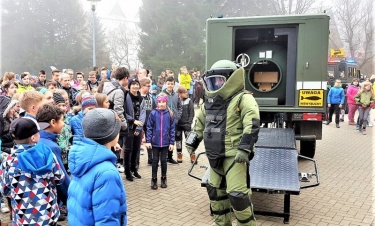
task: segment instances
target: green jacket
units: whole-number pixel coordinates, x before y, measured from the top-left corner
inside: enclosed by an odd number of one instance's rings
[[[225,150],[226,148],[225,157],[232,157],[236,155],[238,149],[245,150],[249,152],[253,151],[253,143],[249,146],[244,146],[241,143],[241,139],[245,134],[254,135],[257,137],[259,130],[259,109],[257,104],[254,98],[251,94],[237,94],[231,101],[227,109],[226,133],[225,138]],[[206,114],[205,109],[203,104],[197,116],[195,125],[194,129],[198,136],[198,140],[203,140],[203,134],[205,126],[205,120]]]
[[[21,84],[18,84],[17,94],[18,93],[22,93],[26,91],[33,90],[35,89],[30,85],[25,86]]]
[[[227,113],[224,144],[225,143],[225,157],[231,157],[236,155],[238,149],[250,152],[254,151],[253,147],[258,137],[260,122],[259,108],[254,97],[250,94],[244,93],[244,69],[240,68],[234,72],[223,87],[217,91],[213,92],[206,92],[207,97],[212,97],[216,95],[221,95],[225,101],[231,98],[226,113]],[[205,127],[206,112],[204,104],[202,105],[200,111],[197,115],[194,130],[198,136],[197,138],[199,141],[203,140],[203,135]]]
[[[374,99],[372,95],[372,91],[364,92],[362,90],[360,91],[356,94],[354,98],[357,104],[363,106],[363,105],[368,106],[369,106],[371,101],[374,101]]]

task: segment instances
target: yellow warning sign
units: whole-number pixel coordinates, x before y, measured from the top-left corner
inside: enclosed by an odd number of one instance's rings
[[[345,51],[342,47],[341,49],[330,49],[330,56],[333,57],[345,57]]]
[[[299,106],[304,107],[323,107],[324,100],[323,102],[323,100],[324,90],[317,89],[315,90],[310,90],[312,89],[307,90],[301,89],[303,90],[299,90]]]

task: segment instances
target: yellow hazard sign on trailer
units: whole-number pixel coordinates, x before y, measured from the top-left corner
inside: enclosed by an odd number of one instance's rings
[[[333,57],[345,57],[345,51],[342,47],[341,49],[330,49],[330,56]]]
[[[299,106],[302,107],[323,107],[323,102],[324,104],[323,98],[324,94],[324,90],[320,89],[313,89],[315,90],[309,89],[303,89],[299,90]]]

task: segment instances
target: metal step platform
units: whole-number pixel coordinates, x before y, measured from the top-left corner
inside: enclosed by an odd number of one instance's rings
[[[278,212],[261,211],[257,211],[255,206],[255,214],[280,217],[284,218],[284,223],[288,225],[290,216],[290,195],[299,195],[301,189],[320,185],[317,166],[315,160],[299,155],[298,154],[296,149],[294,131],[291,129],[267,128],[262,128],[260,131],[258,141],[256,144],[256,151],[254,157],[250,162],[249,166],[250,182],[250,186],[253,192],[261,192],[269,194],[284,194],[284,209],[282,213]],[[298,157],[306,159],[314,163],[315,170],[314,174],[299,173],[298,164]],[[206,187],[209,182],[210,172],[210,167],[208,166],[203,177],[199,178],[191,173],[195,165],[193,163],[188,173],[188,175],[201,181],[201,186]],[[317,180],[315,184],[311,184],[307,186],[301,186],[300,181],[301,179],[306,180],[306,177],[301,178],[301,175],[315,176]],[[199,157],[205,152],[198,154],[196,161],[198,161]]]
[[[275,128],[260,128],[260,130],[258,136],[258,140],[256,144],[255,143],[255,147],[273,148],[284,149],[296,149],[295,134],[293,129]]]

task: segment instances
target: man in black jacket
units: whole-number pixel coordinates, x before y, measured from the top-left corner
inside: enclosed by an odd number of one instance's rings
[[[61,73],[63,74],[60,74],[60,82],[62,89],[63,89],[68,93],[69,99],[69,103],[71,108],[76,105],[76,101],[74,97],[77,90],[71,87],[70,82],[70,75],[65,73]]]
[[[33,85],[34,88],[41,87],[45,87],[46,83],[46,75],[44,70],[40,70],[38,77],[38,81],[34,84]]]

